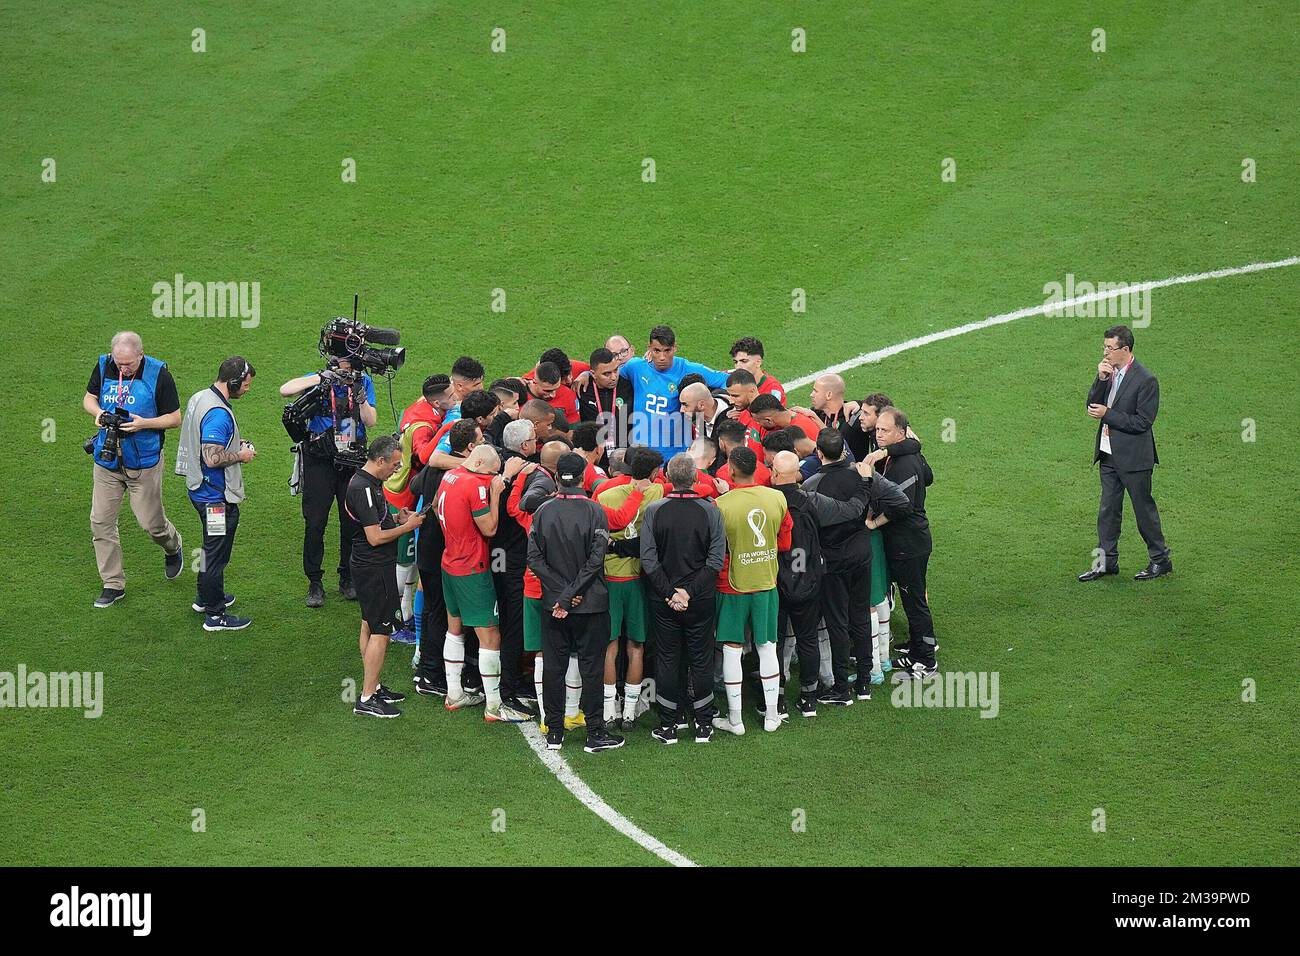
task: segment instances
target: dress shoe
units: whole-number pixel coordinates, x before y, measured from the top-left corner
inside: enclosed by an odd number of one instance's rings
[[[1087,582],[1099,579],[1105,576],[1118,574],[1118,567],[1099,570],[1092,569],[1077,576],[1077,580],[1081,582]]]
[[[1145,580],[1149,580],[1166,575],[1171,574],[1173,570],[1171,561],[1161,564],[1152,561],[1147,567],[1135,575],[1134,579],[1140,581]]]

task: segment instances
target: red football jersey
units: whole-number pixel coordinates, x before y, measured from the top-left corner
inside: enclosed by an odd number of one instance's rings
[[[468,471],[463,467],[457,467],[442,478],[436,500],[435,511],[446,541],[442,559],[442,571],[457,576],[464,576],[488,570],[489,543],[479,530],[473,518],[489,514],[491,507],[489,486],[493,477]]]
[[[771,394],[785,405],[785,391],[780,382],[770,375],[764,373],[762,378],[757,384],[758,390],[760,394]]]
[[[576,393],[571,386],[561,383],[558,388],[555,397],[549,402],[552,406],[562,409],[569,424],[575,424],[580,421],[580,413]],[[571,375],[575,377],[590,370],[589,364],[578,360],[571,360]],[[525,381],[535,379],[535,368],[519,377]]]

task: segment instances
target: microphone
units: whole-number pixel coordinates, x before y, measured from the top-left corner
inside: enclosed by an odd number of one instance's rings
[[[376,327],[369,327],[364,338],[369,343],[390,346],[397,346],[400,342],[400,331],[395,329]]]

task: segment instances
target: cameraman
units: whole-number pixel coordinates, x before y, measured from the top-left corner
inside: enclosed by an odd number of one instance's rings
[[[125,579],[117,520],[124,492],[129,492],[131,507],[139,524],[165,552],[165,577],[175,579],[183,569],[182,538],[164,512],[161,491],[163,430],[180,427],[181,415],[175,380],[162,361],[144,354],[139,334],[123,330],[112,337],[109,354],[100,355],[89,379],[82,405],[101,427],[90,448],[94,460],[91,523],[94,546],[103,588],[93,607],[106,609],[125,595]]]
[[[334,501],[339,505],[340,555],[338,567],[340,593],[346,600],[356,600],[356,592],[351,580],[350,559],[356,527],[345,506],[345,495],[366,445],[366,429],[376,424],[375,393],[372,378],[360,370],[354,370],[348,358],[331,359],[325,371],[300,376],[280,386],[280,395],[290,398],[321,385],[322,410],[308,421],[309,438],[302,443],[302,511],[305,521],[303,548],[303,567],[309,583],[305,606],[313,608],[323,607],[322,562],[324,551],[324,533]]]

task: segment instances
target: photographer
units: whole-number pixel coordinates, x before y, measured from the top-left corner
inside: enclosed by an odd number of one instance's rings
[[[326,369],[290,380],[280,387],[280,395],[292,398],[312,390],[320,411],[307,422],[308,438],[301,443],[301,483],[302,511],[305,522],[303,546],[303,568],[309,582],[305,606],[316,609],[323,606],[322,562],[324,553],[324,533],[334,501],[338,501],[340,554],[338,568],[340,594],[347,600],[356,600],[356,592],[351,580],[350,557],[356,530],[344,504],[347,488],[366,447],[366,429],[376,424],[375,393],[372,377],[354,368],[348,358],[331,359]]]
[[[125,595],[125,579],[117,520],[124,493],[129,492],[131,506],[138,523],[165,552],[165,575],[174,580],[183,569],[182,538],[165,514],[161,492],[163,431],[180,426],[181,418],[176,385],[164,362],[144,354],[141,339],[135,332],[123,331],[113,336],[108,354],[100,355],[89,379],[82,405],[101,428],[87,449],[94,459],[91,524],[94,547],[103,589],[93,607],[106,609]]]
[[[205,631],[238,630],[248,627],[252,620],[227,613],[235,598],[224,591],[224,571],[229,562],[239,519],[239,506],[245,497],[241,465],[254,459],[256,452],[252,443],[242,440],[231,403],[246,394],[256,371],[242,356],[234,356],[222,361],[216,382],[188,399],[178,445],[175,472],[185,476],[189,496],[200,517],[203,534],[203,548],[194,609],[205,613]]]

